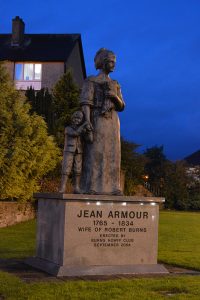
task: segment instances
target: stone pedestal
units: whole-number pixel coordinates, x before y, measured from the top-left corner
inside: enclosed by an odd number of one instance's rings
[[[158,226],[159,210],[159,204],[165,199],[152,197],[140,197],[89,195],[61,194],[36,194],[35,196],[38,200],[37,241],[37,248],[36,257],[27,259],[27,263],[35,267],[57,276],[103,275],[122,274],[136,274],[167,273],[167,270],[161,265],[157,264]]]

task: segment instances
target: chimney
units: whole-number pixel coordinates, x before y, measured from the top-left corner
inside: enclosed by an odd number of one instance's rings
[[[22,19],[18,16],[17,16],[13,19],[12,20],[12,36],[11,45],[14,46],[20,46],[22,43],[24,39],[24,34],[25,24]]]

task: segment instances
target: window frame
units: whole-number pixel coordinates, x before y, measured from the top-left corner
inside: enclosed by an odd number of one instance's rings
[[[18,61],[20,62],[15,62],[14,73],[14,80],[17,82],[41,82],[42,78],[42,63],[40,62],[22,62]],[[25,76],[25,65],[30,65],[32,64],[33,66],[33,79],[26,79]],[[21,79],[17,79],[16,76],[16,69],[17,65],[21,65],[20,64],[22,65],[22,75]],[[35,79],[36,75],[35,70],[35,65],[39,65],[41,66],[40,75],[40,79]]]

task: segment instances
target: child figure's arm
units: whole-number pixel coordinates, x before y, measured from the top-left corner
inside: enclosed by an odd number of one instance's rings
[[[70,126],[67,126],[65,129],[65,136],[69,136],[76,137],[80,135],[78,131],[78,129],[75,129]]]
[[[77,132],[79,135],[83,132],[84,132],[87,126],[88,126],[88,122],[87,121],[85,122],[80,126],[78,127]]]

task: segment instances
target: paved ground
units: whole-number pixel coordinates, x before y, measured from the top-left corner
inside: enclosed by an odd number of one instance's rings
[[[23,259],[0,259],[0,270],[3,271],[13,274],[17,276],[27,283],[31,282],[42,281],[52,281],[56,282],[60,281],[79,280],[99,280],[97,281],[103,280],[120,279],[124,278],[128,279],[129,278],[144,277],[148,277],[173,276],[181,275],[185,274],[190,275],[200,275],[200,272],[193,270],[192,270],[166,265],[164,266],[168,269],[169,273],[168,275],[126,275],[104,276],[93,276],[71,277],[61,277],[57,278],[44,272],[40,271],[29,266],[23,263]]]

